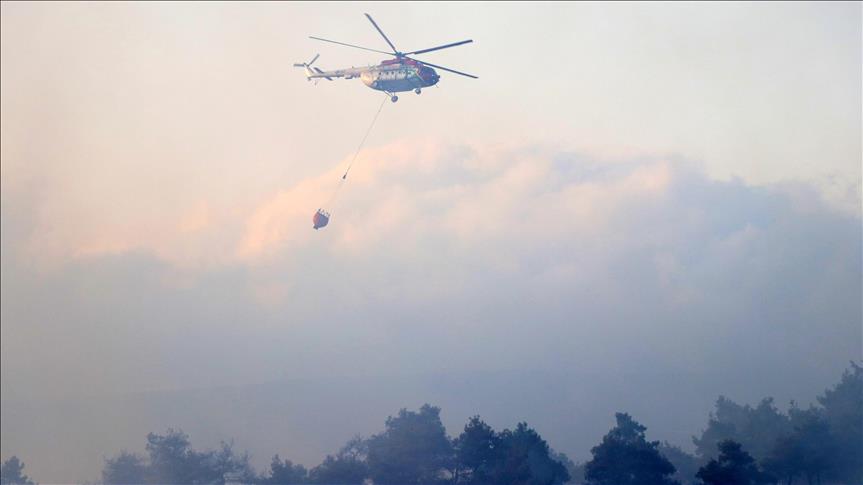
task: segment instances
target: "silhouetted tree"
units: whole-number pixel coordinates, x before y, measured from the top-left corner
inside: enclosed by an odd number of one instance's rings
[[[342,485],[359,484],[363,482],[368,475],[368,469],[365,463],[360,460],[348,457],[328,455],[322,463],[310,471],[310,482],[323,485]]]
[[[271,463],[269,476],[260,482],[269,485],[283,485],[302,484],[309,483],[308,473],[304,466],[298,464],[294,464],[289,460],[282,461],[277,453],[273,458]]]
[[[247,455],[235,455],[231,444],[222,443],[220,449],[215,451],[197,451],[191,448],[188,436],[183,432],[169,429],[165,435],[148,434],[146,448],[149,454],[150,470],[150,479],[157,483],[178,484],[204,484],[221,483],[225,474],[229,473],[241,479],[255,479]]]
[[[677,483],[671,477],[676,470],[669,460],[658,452],[659,442],[647,442],[645,436],[646,428],[632,419],[627,413],[616,413],[616,424],[603,439],[601,444],[591,449],[593,457],[585,466],[585,477],[590,484],[603,485],[669,485]]]
[[[699,463],[696,457],[682,450],[682,449],[667,442],[664,442],[659,445],[658,450],[660,454],[669,460],[676,470],[672,478],[680,483],[689,485],[698,482],[695,476],[699,468]]]
[[[571,478],[563,464],[555,460],[550,456],[549,447],[536,431],[528,427],[526,423],[522,422],[518,424],[514,430],[504,430],[499,436],[503,459],[502,463],[498,467],[495,476],[495,483],[517,485],[544,485],[563,484]]]
[[[719,441],[732,440],[742,444],[744,448],[751,451],[752,456],[759,461],[768,457],[780,437],[786,436],[792,431],[788,417],[779,412],[774,405],[772,398],[765,398],[754,408],[748,405],[742,406],[720,395],[716,403],[715,413],[711,413],[707,428],[703,431],[700,437],[693,437],[693,441],[696,447],[696,454],[704,460],[715,456]]]
[[[778,481],[771,475],[760,470],[753,457],[742,448],[741,444],[730,440],[726,440],[718,443],[719,453],[718,459],[711,459],[709,463],[700,469],[696,475],[705,485],[747,485],[774,484]]]
[[[839,383],[832,388],[825,391],[824,395],[817,398],[823,409],[823,415],[834,439],[836,450],[834,466],[829,475],[835,480],[842,483],[850,483],[859,484],[863,483],[863,367],[851,361],[851,368],[844,372]]]
[[[367,453],[367,442],[361,436],[355,436],[344,445],[336,455],[328,455],[322,463],[311,470],[309,476],[312,483],[324,485],[339,485],[358,484],[362,483],[369,473],[365,460]]]
[[[833,468],[839,454],[836,443],[821,409],[811,407],[805,411],[792,407],[789,412],[790,420],[794,429],[793,436],[796,440],[800,451],[801,471],[810,483],[820,483],[823,476]]]
[[[146,449],[149,455],[149,472],[151,480],[157,483],[174,484],[187,484],[196,483],[195,479],[198,471],[198,458],[191,448],[188,436],[181,431],[176,431],[169,428],[164,436],[153,433],[148,433]]]
[[[146,461],[142,456],[124,451],[117,456],[106,460],[106,464],[102,472],[102,477],[103,483],[110,485],[126,485],[147,483],[148,470]]]
[[[505,430],[498,434],[478,416],[473,416],[467,423],[461,435],[454,440],[455,456],[454,481],[466,484],[503,484],[546,485],[561,484],[569,481],[570,476],[566,467],[561,460],[565,460],[575,466],[565,455],[554,453],[536,431],[528,427],[527,423],[519,423],[514,430]]]
[[[424,404],[418,412],[412,412],[402,409],[396,417],[388,416],[385,432],[372,436],[368,441],[367,463],[370,476],[376,484],[396,484],[400,485],[419,484],[429,484],[440,482],[443,478],[445,470],[449,470],[452,460],[452,445],[440,420],[440,408]]]
[[[219,450],[200,453],[207,468],[213,471],[207,475],[216,477],[211,483],[222,483],[224,476],[229,474],[237,479],[249,483],[255,481],[257,477],[253,468],[250,463],[250,458],[247,452],[238,455],[234,450],[232,443],[221,442]]]
[[[583,465],[577,464],[564,453],[555,451],[550,449],[549,454],[552,459],[562,464],[566,470],[569,476],[569,480],[565,483],[572,483],[576,484],[584,481],[584,474]]]
[[[33,485],[33,482],[22,472],[25,466],[23,462],[19,460],[16,456],[12,456],[4,462],[0,468],[0,484],[5,485]]]
[[[791,485],[797,477],[803,474],[804,455],[802,443],[797,435],[790,435],[779,438],[776,443],[772,452],[763,462],[766,469],[779,479],[788,485]]]
[[[464,431],[454,440],[455,458],[454,476],[457,482],[471,484],[480,484],[489,483],[493,478],[502,455],[501,441],[496,432],[478,416],[472,416],[464,427]]]

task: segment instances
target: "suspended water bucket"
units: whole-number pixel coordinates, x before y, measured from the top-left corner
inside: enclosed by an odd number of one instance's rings
[[[330,214],[322,209],[318,209],[313,217],[313,228],[316,230],[324,227],[329,223]]]

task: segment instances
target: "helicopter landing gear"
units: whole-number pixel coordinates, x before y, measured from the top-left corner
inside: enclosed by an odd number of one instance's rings
[[[398,96],[396,95],[392,95],[390,99],[394,103],[398,101]]]
[[[421,89],[419,88],[415,88],[414,91],[417,95],[421,94]]]

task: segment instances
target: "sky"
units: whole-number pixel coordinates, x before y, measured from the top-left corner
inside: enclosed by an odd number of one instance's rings
[[[706,421],[710,402],[721,393],[750,403],[768,394],[809,403],[863,352],[861,305],[861,5],[857,3],[468,3],[3,3],[0,51],[2,290],[2,458],[17,454],[41,483],[97,479],[103,458],[123,448],[141,449],[145,432],[197,424],[148,407],[150,430],[126,426],[146,405],[130,399],[95,434],[101,415],[81,420],[81,410],[122,396],[256,385],[283,380],[392,379],[391,400],[368,405],[377,427],[406,402],[405,376],[506,374],[517,389],[526,371],[571,376],[577,389],[597,389],[596,401],[632,408],[659,402]],[[472,44],[423,55],[422,59],[480,76],[475,80],[444,73],[438,86],[385,105],[345,185],[338,180],[384,96],[355,80],[311,83],[292,64],[321,55],[315,66],[329,69],[374,64],[386,56],[310,40],[309,34],[380,49],[386,48],[362,13],[369,12],[402,52],[470,38]],[[339,445],[297,443],[285,437],[284,450],[310,466]],[[583,460],[602,428],[577,439],[557,434],[552,446]],[[446,389],[430,396],[460,407],[450,432],[479,410]],[[684,376],[643,390],[620,376]],[[506,419],[544,420],[542,407],[522,405]],[[587,407],[578,422],[609,421],[616,410]],[[329,227],[313,232],[310,217],[319,206],[333,212]],[[224,428],[226,437],[259,427],[245,417]],[[64,431],[40,425],[28,408],[46,410]],[[705,399],[675,400],[676,386],[697,388]],[[608,381],[640,390],[616,401]],[[664,431],[681,446],[699,429]],[[246,433],[243,444],[275,441]],[[277,449],[254,451],[262,464]]]

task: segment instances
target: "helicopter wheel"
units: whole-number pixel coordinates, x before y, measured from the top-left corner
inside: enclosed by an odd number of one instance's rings
[[[421,94],[421,89],[419,88],[415,88],[414,91],[417,95]]]
[[[394,95],[391,97],[391,101],[394,103],[398,101],[398,96]]]

